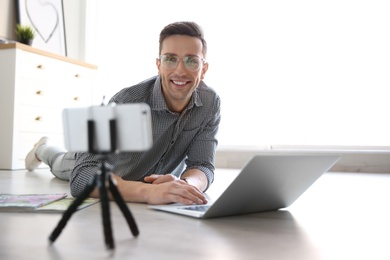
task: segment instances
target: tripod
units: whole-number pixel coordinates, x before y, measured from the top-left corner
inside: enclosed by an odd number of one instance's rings
[[[134,237],[139,235],[139,231],[135,221],[130,211],[118,190],[112,176],[111,169],[113,168],[105,162],[109,153],[114,153],[116,149],[116,121],[111,119],[109,123],[110,129],[111,152],[100,152],[94,148],[94,142],[95,124],[93,120],[88,120],[88,144],[89,152],[100,155],[99,157],[100,163],[100,169],[86,188],[74,201],[64,213],[60,221],[49,237],[50,242],[53,243],[58,237],[71,217],[73,213],[75,213],[79,205],[88,197],[95,187],[98,187],[100,196],[102,215],[105,242],[107,249],[114,249],[115,247],[112,232],[110,213],[108,193],[107,194],[108,188],[112,196],[122,212]]]

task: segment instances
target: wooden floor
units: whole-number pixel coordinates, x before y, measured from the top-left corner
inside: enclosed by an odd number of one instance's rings
[[[154,259],[257,259],[339,260],[359,259],[390,260],[390,174],[338,173],[326,173],[313,185],[291,206],[286,210],[207,220],[196,220],[191,218],[150,210],[143,204],[128,203],[137,221],[141,232],[139,238],[133,239],[116,207],[112,207],[114,236],[117,242],[117,248],[114,255],[109,255],[104,249],[99,205],[95,205],[76,213],[53,247],[48,246],[47,237],[60,218],[60,214],[0,213],[0,259]],[[68,183],[52,177],[46,169],[35,172],[17,171],[0,171],[0,193],[69,192]],[[239,170],[217,169],[215,182],[208,192],[209,196],[218,196],[234,177]]]
[[[328,173],[312,186],[310,191],[302,196],[290,209],[298,223],[303,226],[309,240],[312,245],[322,249],[324,259],[390,259],[389,245],[390,241],[390,174],[336,173]]]

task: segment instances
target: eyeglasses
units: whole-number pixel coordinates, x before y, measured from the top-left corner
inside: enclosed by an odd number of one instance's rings
[[[184,64],[185,68],[191,71],[197,71],[201,66],[203,64],[206,62],[205,59],[201,58],[197,56],[191,55],[183,57],[180,57],[176,55],[170,54],[164,54],[159,57],[162,66],[167,69],[174,69],[178,66],[180,59],[182,59]]]

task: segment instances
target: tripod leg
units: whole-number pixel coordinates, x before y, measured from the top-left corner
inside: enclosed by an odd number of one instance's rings
[[[128,224],[133,235],[134,236],[138,236],[139,232],[137,225],[130,211],[122,197],[112,179],[112,175],[110,174],[108,178],[110,191],[117,204],[121,210]]]
[[[103,169],[103,170],[98,181],[98,183],[100,194],[101,204],[102,214],[105,242],[108,249],[114,249],[115,246],[114,243],[112,232],[111,222],[110,215],[109,201],[107,192],[106,181],[106,172],[104,168]]]
[[[77,210],[78,206],[86,199],[93,190],[95,188],[97,180],[97,176],[95,176],[93,180],[86,188],[81,195],[77,197],[64,213],[62,218],[55,229],[53,231],[49,237],[50,242],[52,243],[56,240],[71,217],[73,213]]]

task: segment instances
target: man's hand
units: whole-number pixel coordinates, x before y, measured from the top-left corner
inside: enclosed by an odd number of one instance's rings
[[[195,187],[182,180],[171,174],[159,175],[154,174],[146,177],[145,176],[144,180],[151,183],[150,187],[147,187],[147,195],[146,197],[147,203],[152,204],[180,203],[188,205],[195,204],[206,204],[207,200],[204,194]]]
[[[180,180],[177,177],[171,174],[160,175],[156,174],[151,174],[153,175],[147,176],[143,179],[147,182],[154,184],[160,184],[166,182],[174,181],[176,180]]]

